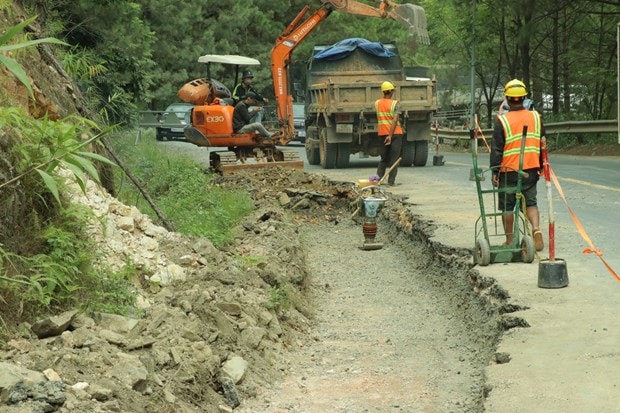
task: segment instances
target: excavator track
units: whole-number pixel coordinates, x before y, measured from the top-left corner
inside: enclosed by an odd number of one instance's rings
[[[238,171],[276,167],[281,167],[285,168],[303,170],[304,164],[298,153],[294,150],[280,150],[278,149],[268,156],[262,153],[258,156],[239,159],[236,153],[232,151],[225,151],[211,152],[210,156],[211,166],[214,170],[225,176],[233,174]]]

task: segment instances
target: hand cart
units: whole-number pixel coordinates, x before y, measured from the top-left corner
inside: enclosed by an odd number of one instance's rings
[[[518,262],[532,263],[535,256],[535,245],[533,239],[529,234],[527,218],[524,211],[520,213],[525,201],[522,192],[522,178],[528,174],[523,171],[523,159],[528,126],[524,126],[520,152],[516,186],[501,185],[497,188],[491,185],[491,189],[483,189],[481,182],[486,180],[484,174],[490,171],[492,175],[499,172],[499,166],[483,170],[479,169],[477,161],[474,131],[470,131],[472,146],[473,173],[475,177],[476,186],[480,210],[480,214],[475,224],[475,236],[474,263],[483,266],[493,263]],[[498,245],[491,245],[491,238],[499,238],[503,241],[507,238],[503,225],[502,217],[508,214],[514,214],[512,233],[513,241],[509,246],[504,243]],[[499,211],[497,202],[499,196],[506,196],[510,194],[516,194],[516,203],[513,211]],[[493,201],[493,212],[487,212],[485,206],[485,200],[489,200],[491,197]],[[507,179],[507,173],[500,174],[500,178]],[[493,228],[489,228],[488,222],[493,224]]]

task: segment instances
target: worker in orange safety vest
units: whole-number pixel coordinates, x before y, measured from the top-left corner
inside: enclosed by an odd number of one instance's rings
[[[398,160],[401,155],[403,135],[403,130],[400,123],[400,115],[401,111],[399,102],[393,98],[395,87],[391,82],[386,81],[381,84],[381,89],[383,93],[383,98],[379,99],[375,102],[375,106],[378,124],[377,129],[379,139],[383,141],[384,147],[377,170],[377,175],[382,178],[388,168],[392,167]],[[397,185],[395,181],[397,173],[398,167],[396,164],[391,170],[388,176],[387,185],[392,186]]]
[[[535,247],[538,252],[544,248],[544,241],[540,229],[536,187],[542,167],[541,139],[546,135],[540,114],[536,111],[528,110],[524,107],[527,91],[525,84],[519,80],[513,79],[505,85],[504,93],[509,106],[509,111],[497,116],[494,128],[490,157],[490,165],[493,170],[492,184],[498,188],[516,186],[518,177],[519,164],[523,135],[523,128],[527,124],[527,133],[523,156],[523,170],[528,175],[522,177],[522,194],[525,198],[526,212],[527,217],[532,227]],[[505,245],[512,246],[514,227],[514,209],[516,202],[516,194],[508,192],[499,192],[498,209],[504,212],[502,219],[506,237]]]

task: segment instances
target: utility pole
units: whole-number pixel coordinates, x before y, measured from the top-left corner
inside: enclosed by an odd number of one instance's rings
[[[470,127],[469,126],[470,137],[470,141],[472,153],[475,157],[477,159],[478,152],[477,147],[478,146],[476,133],[475,132],[475,41],[475,28],[476,6],[476,0],[473,0],[472,5],[472,27],[471,50],[470,86],[471,100]],[[469,181],[475,181],[475,176],[479,174],[479,171],[471,167]]]
[[[473,0],[472,21],[472,29],[471,52],[471,59],[470,78],[471,100],[471,117],[470,122],[471,128],[474,128],[475,106],[475,62],[476,58],[475,41],[475,31],[476,9],[476,0]]]

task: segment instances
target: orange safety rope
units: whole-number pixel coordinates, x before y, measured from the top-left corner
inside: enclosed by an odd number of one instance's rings
[[[571,209],[568,204],[558,180],[550,165],[549,164],[549,169],[551,178],[560,196],[566,205],[568,209],[570,215],[572,219],[576,226],[579,233],[583,239],[590,247],[583,250],[583,254],[588,254],[593,253],[598,256],[610,273],[615,279],[616,281],[620,282],[620,277],[611,267],[605,260],[601,251],[596,248],[590,238],[587,234],[583,226],[580,221]]]

